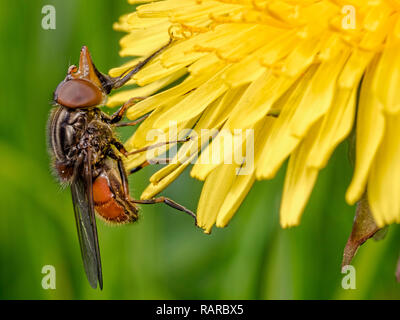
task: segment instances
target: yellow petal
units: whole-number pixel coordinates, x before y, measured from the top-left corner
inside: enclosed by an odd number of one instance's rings
[[[259,163],[257,163],[256,175],[257,179],[272,179],[275,175],[285,160],[296,147],[300,143],[301,139],[292,135],[290,128],[291,119],[292,119],[298,106],[302,99],[303,94],[315,72],[317,66],[313,66],[306,72],[304,76],[300,78],[294,86],[288,91],[274,104],[273,108],[281,110],[279,117],[276,120],[273,125],[270,133],[262,147],[262,154]]]
[[[346,88],[350,89],[354,87],[360,80],[368,65],[371,61],[375,54],[374,52],[366,52],[356,49],[351,55],[345,65],[338,79],[338,86],[341,88]]]
[[[200,180],[204,180],[209,173],[226,159],[227,161],[232,160],[233,144],[233,136],[226,126],[223,126],[216,137],[203,149],[201,154],[195,165],[193,167],[191,171],[191,176]],[[200,120],[201,122],[194,130],[209,129],[207,130],[215,129],[219,129],[229,116],[236,100],[239,100],[245,90],[246,86],[242,88],[238,88],[227,92],[216,106],[216,107],[206,111],[204,115],[204,120]],[[209,139],[208,137],[204,136],[204,139]]]
[[[142,87],[137,87],[133,89],[121,91],[116,93],[109,97],[107,102],[107,106],[112,107],[121,105],[130,99],[134,97],[146,97],[151,95],[182,77],[182,76],[186,74],[186,69],[181,69],[171,75],[157,81],[153,82],[146,86]],[[133,109],[129,111],[127,115],[129,119],[136,119],[141,116],[151,111],[153,109],[148,109],[137,111],[136,105],[129,109]]]
[[[235,213],[238,209],[250,190],[255,180],[255,174],[249,174],[247,175],[243,175],[237,176],[229,190],[221,207],[219,210],[218,215],[216,221],[216,226],[221,228],[226,226],[232,218]]]
[[[132,30],[132,27],[130,23],[128,23],[129,14],[125,14],[120,17],[118,22],[115,22],[113,25],[114,30],[128,32]]]
[[[169,89],[152,96],[145,100],[138,103],[133,107],[128,110],[127,115],[128,119],[136,119],[141,116],[157,108],[168,105],[172,106],[171,102],[174,101],[182,100],[184,95],[188,93],[199,86],[203,83],[210,77],[211,73],[205,73],[197,77],[189,76],[181,83]]]
[[[151,184],[146,189],[142,196],[145,197],[151,197],[160,192],[165,188],[191,163],[196,160],[197,153],[206,146],[209,142],[210,137],[215,137],[219,128],[229,115],[229,110],[230,102],[243,93],[244,88],[238,88],[238,89],[231,91],[222,98],[216,101],[206,110],[194,127],[194,132],[201,134],[194,140],[192,140],[182,145],[177,154],[172,158],[171,163],[158,171],[150,177]],[[202,131],[207,128],[206,132]]]
[[[154,123],[163,117],[163,108],[169,107],[167,106],[159,108],[152,113],[139,127],[135,132],[135,133],[125,144],[125,146],[128,151],[132,151],[163,141],[175,141],[178,139],[184,139],[187,134],[186,128],[191,128],[196,121],[196,118],[188,121],[176,124],[176,129],[175,127],[175,123],[171,123],[174,130],[161,130],[154,126]],[[146,151],[129,157],[125,161],[126,170],[131,170],[149,159],[150,155]],[[151,150],[152,158],[157,157],[164,153],[174,146],[175,144],[171,143]],[[170,102],[173,104],[174,100]],[[177,99],[181,99],[179,96]]]
[[[400,135],[400,115],[388,115],[386,118],[386,128],[382,143],[378,150],[372,166],[370,175],[368,181],[368,198],[373,216],[378,226],[381,227],[386,224],[395,223],[400,223],[400,147],[398,139]]]
[[[352,88],[354,89],[338,89],[335,94],[332,106],[324,117],[318,133],[315,138],[314,145],[310,152],[307,163],[310,166],[320,169],[325,167],[332,153],[338,144],[346,138],[351,131],[354,121],[357,87]]]
[[[230,130],[229,130],[224,126],[212,140],[204,149],[193,167],[190,173],[191,177],[201,180],[205,180],[208,175],[217,167],[224,163],[231,164],[233,163],[232,156],[234,148],[234,137]],[[236,148],[240,148],[237,145]]]
[[[197,154],[200,149],[204,147],[206,140],[201,137],[196,140],[187,142],[182,145],[177,154],[172,160],[171,163],[161,169],[151,176],[150,181],[151,182],[142,194],[142,198],[150,198],[157,194],[163,190],[168,186],[182,173],[185,168],[195,161]]]
[[[121,51],[120,49],[120,54],[122,57],[129,56],[147,56],[151,54],[157,50],[164,45],[167,44],[170,38],[168,32],[171,22],[167,21],[163,21],[148,28],[133,30],[127,35],[123,37],[120,41]]]
[[[292,120],[291,127],[291,131],[294,136],[303,137],[311,126],[314,123],[325,114],[331,105],[335,89],[337,77],[343,66],[348,56],[348,52],[342,52],[336,59],[332,59],[328,61],[323,61],[316,71],[307,88]]]
[[[271,70],[266,70],[260,77],[251,84],[236,105],[232,112],[232,114],[227,123],[227,127],[231,130],[240,128],[244,129],[251,128],[254,124],[267,115],[273,103],[293,84],[296,79],[288,77],[275,75]]]
[[[353,204],[362,197],[364,192],[372,162],[383,137],[385,124],[382,112],[382,106],[376,96],[371,89],[372,82],[374,81],[377,59],[375,59],[365,74],[361,89],[360,100],[357,113],[356,134],[356,144],[355,169],[351,183],[346,193],[346,200],[349,204]]]
[[[167,107],[161,107],[151,113],[151,114],[139,127],[135,132],[134,136],[126,142],[126,145],[129,150],[138,148],[142,148],[157,141],[153,140],[157,136],[166,138],[165,142],[166,141],[173,141],[177,139],[177,133],[182,136],[179,138],[184,138],[182,135],[187,135],[187,132],[182,132],[186,129],[190,129],[193,125],[197,118],[192,119],[188,121],[177,123],[173,121],[168,121],[165,125],[166,131],[157,126],[156,123],[162,119],[163,119],[163,115]],[[175,128],[177,132],[174,132]]]
[[[209,73],[211,69],[215,75],[215,72],[219,70],[226,65],[226,63],[222,61],[213,53],[208,53],[210,54],[205,55],[192,64],[187,68],[191,76],[196,77],[200,77],[205,73]]]
[[[207,52],[214,52],[216,47],[223,47],[224,45],[229,46],[235,39],[240,38],[242,34],[247,32],[253,27],[243,24],[230,24],[218,26],[213,30],[209,32],[196,35],[186,41],[178,43],[173,47],[167,51],[165,53],[162,58],[163,66],[169,67],[186,62],[190,63],[198,59],[207,54]]]
[[[174,170],[157,183],[150,183],[142,193],[141,195],[141,199],[151,199],[167,187],[173,182],[176,180],[176,179],[184,170],[190,163],[191,162],[188,162],[184,164],[177,165],[175,170]]]
[[[135,58],[137,59],[133,59],[125,63],[119,67],[114,68],[109,71],[109,75],[113,77],[117,77],[121,75],[136,65],[144,59],[142,58]],[[131,78],[130,82],[132,80]]]
[[[197,210],[197,222],[198,226],[204,229],[205,233],[210,233],[212,228],[216,221],[218,213],[236,176],[236,165],[223,164],[212,172],[206,179],[201,194]]]
[[[138,12],[132,12],[134,13],[129,14],[127,18],[127,23],[131,26],[132,30],[135,29],[143,29],[155,26],[161,22],[164,22],[168,21],[168,17],[163,18],[157,17],[159,18],[143,18],[139,17]]]
[[[186,68],[187,64],[182,64],[174,66],[170,68],[166,68],[161,64],[160,57],[157,57],[142,69],[135,75],[133,77],[134,80],[138,85],[143,86],[155,81],[162,79],[175,73],[185,68]]]
[[[250,190],[255,180],[255,172],[254,167],[244,174],[238,174],[233,182],[219,211],[216,222],[216,227],[225,227],[229,222],[243,201]],[[255,157],[254,161],[257,165],[261,156],[261,147],[264,143],[265,137],[267,137],[270,131],[272,126],[276,119],[269,117],[256,129],[255,145],[254,147]]]
[[[290,77],[297,77],[303,72],[313,63],[317,53],[322,49],[325,43],[330,41],[330,37],[336,37],[327,32],[319,35],[320,31],[317,29],[314,30],[319,34],[313,36],[309,35],[304,38],[306,39],[297,38],[297,46],[290,52],[288,56],[282,64],[281,71],[284,74]],[[341,46],[338,46],[334,51],[338,51]]]
[[[374,91],[382,104],[386,112],[393,113],[398,113],[400,110],[400,54],[399,56],[400,48],[400,38],[393,34],[391,34],[383,52],[377,68],[372,90]]]
[[[290,158],[285,178],[280,210],[280,222],[282,227],[284,228],[298,225],[302,214],[310,196],[318,175],[319,170],[315,168],[307,166],[307,161],[308,155],[313,145],[313,139],[321,123],[317,123],[311,129],[307,136],[293,153]]]
[[[196,90],[190,93],[179,103],[166,110],[163,114],[163,118],[155,122],[155,126],[162,129],[165,128],[164,119],[172,119],[178,123],[190,120],[198,116],[214,101],[224,93],[228,89],[221,78],[221,74],[224,69],[222,70]]]

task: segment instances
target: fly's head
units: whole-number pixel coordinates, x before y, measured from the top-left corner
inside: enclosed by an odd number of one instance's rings
[[[66,78],[59,84],[54,93],[54,100],[56,104],[69,108],[76,109],[89,109],[104,104],[111,89],[109,84],[110,78],[98,71],[93,62],[87,47],[83,45],[80,55],[79,68],[73,65],[68,68],[68,72]]]

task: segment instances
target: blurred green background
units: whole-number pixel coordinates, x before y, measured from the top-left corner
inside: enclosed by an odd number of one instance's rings
[[[257,182],[228,228],[214,229],[212,235],[206,235],[194,227],[192,220],[187,216],[162,205],[142,207],[141,221],[130,226],[110,227],[98,222],[104,274],[104,291],[92,290],[84,276],[69,190],[61,190],[50,171],[46,143],[46,125],[53,90],[64,77],[69,64],[77,63],[81,46],[85,44],[89,47],[97,67],[104,72],[124,62],[118,55],[120,34],[112,30],[112,25],[121,14],[134,10],[124,0],[14,1],[0,0],[0,7],[0,83],[0,209],[0,299],[294,299],[400,299],[400,285],[395,282],[394,271],[399,252],[400,236],[399,226],[392,226],[385,240],[380,242],[368,241],[360,250],[354,261],[357,272],[357,290],[345,290],[340,286],[343,276],[340,271],[343,248],[351,230],[354,208],[345,204],[344,195],[352,173],[348,160],[346,142],[340,146],[319,178],[302,220],[301,226],[283,231],[279,226],[278,212],[283,180],[284,168],[274,181]],[[163,193],[195,211],[202,183],[190,179],[187,172]],[[41,270],[44,265],[55,265],[57,274],[56,290],[44,290],[41,285],[42,275]],[[56,30],[41,29],[42,5],[51,4],[56,8]],[[130,179],[134,195],[138,197],[147,184],[147,179],[156,168],[147,168]],[[131,128],[125,128],[124,136],[130,133]]]

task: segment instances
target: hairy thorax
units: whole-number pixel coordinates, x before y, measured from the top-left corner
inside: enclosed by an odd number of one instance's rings
[[[113,139],[113,132],[110,126],[102,120],[102,114],[100,110],[94,107],[91,111],[75,109],[70,109],[63,107],[58,107],[52,111],[49,121],[49,142],[50,152],[53,158],[53,166],[62,183],[68,183],[72,181],[74,172],[82,163],[83,159],[87,156],[87,152],[91,152],[92,165],[100,163],[106,155],[107,151],[110,147],[110,143]]]

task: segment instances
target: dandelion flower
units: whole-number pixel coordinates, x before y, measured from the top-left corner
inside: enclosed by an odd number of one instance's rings
[[[150,184],[142,194],[142,198],[150,198],[162,191],[192,163],[191,176],[204,181],[197,211],[199,226],[209,233],[214,224],[219,227],[226,226],[256,180],[272,179],[284,162],[288,160],[280,211],[280,222],[283,227],[298,225],[320,170],[325,167],[333,151],[355,128],[356,148],[354,175],[346,194],[346,202],[353,204],[360,200],[365,192],[375,221],[379,227],[400,221],[400,70],[400,0],[394,0],[319,0],[167,0],[155,1],[129,0],[133,4],[139,4],[134,12],[121,17],[114,29],[127,32],[120,42],[122,48],[119,55],[137,57],[122,66],[110,71],[110,75],[118,75],[132,67],[137,61],[155,51],[173,39],[172,44],[148,65],[134,76],[128,84],[136,86],[120,92],[111,97],[108,103],[111,107],[119,105],[136,96],[149,96],[128,110],[127,118],[136,119],[146,114],[150,114],[126,143],[127,149],[132,150],[147,146],[146,134],[153,129],[167,129],[171,121],[176,121],[178,130],[176,134],[169,133],[168,139],[172,140],[183,137],[182,128],[193,128],[198,134],[203,129],[211,129],[213,141],[208,146],[201,145],[201,134],[181,146],[176,156],[178,160],[165,166],[151,177]],[[201,161],[224,130],[233,133],[235,129],[254,130],[254,138],[244,138],[240,147],[247,152],[251,141],[254,145],[254,164],[248,174],[239,174],[244,164],[226,163],[221,160],[206,164]],[[127,169],[131,169],[145,163],[145,155],[138,154],[126,160]]]

